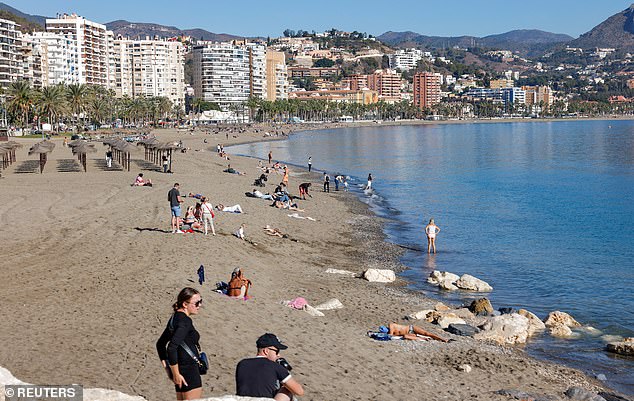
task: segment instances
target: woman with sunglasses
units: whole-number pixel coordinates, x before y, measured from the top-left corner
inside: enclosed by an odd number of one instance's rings
[[[169,378],[175,383],[176,400],[189,400],[202,398],[202,383],[197,361],[185,350],[184,344],[199,359],[199,342],[200,336],[194,327],[190,316],[198,313],[202,304],[201,294],[195,289],[187,287],[180,291],[177,298],[177,302],[173,304],[174,313],[169,320],[166,328],[156,344],[158,354]]]

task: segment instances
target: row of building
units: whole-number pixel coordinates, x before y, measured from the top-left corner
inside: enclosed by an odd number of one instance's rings
[[[46,20],[46,31],[22,35],[16,22],[0,19],[0,87],[18,79],[27,79],[36,87],[76,83],[98,85],[112,90],[117,97],[161,96],[169,98],[176,106],[183,106],[186,92],[205,101],[217,103],[225,111],[255,98],[273,101],[279,99],[322,100],[368,104],[381,101],[391,103],[409,100],[422,109],[427,109],[439,103],[446,94],[441,91],[442,85],[471,85],[466,82],[458,82],[452,77],[429,72],[415,74],[411,87],[397,70],[414,69],[420,59],[433,59],[431,54],[414,49],[399,50],[388,58],[393,69],[378,70],[371,74],[357,74],[339,79],[331,79],[341,73],[338,67],[287,66],[284,52],[269,48],[262,42],[235,41],[228,43],[198,41],[195,45],[187,47],[178,39],[139,38],[135,39],[117,37],[103,25],[74,14],[65,14]],[[489,99],[507,103],[552,104],[552,93],[549,88],[534,89],[513,87],[512,71],[504,79],[492,81],[490,88],[473,88],[466,94],[474,99]],[[318,90],[307,91],[290,87],[289,79],[310,77]],[[186,89],[184,67],[186,62],[192,65],[193,88]],[[311,47],[312,52],[321,50],[303,39],[297,46]]]

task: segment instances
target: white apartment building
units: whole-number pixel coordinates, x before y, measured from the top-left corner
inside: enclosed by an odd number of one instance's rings
[[[25,40],[32,42],[35,47],[39,48],[41,56],[42,74],[42,86],[49,86],[64,83],[74,83],[79,82],[78,69],[75,57],[70,56],[76,52],[76,41],[50,32],[35,32],[29,35],[25,35]]]
[[[19,78],[27,81],[35,88],[41,88],[43,85],[43,66],[42,62],[45,57],[44,49],[42,47],[39,42],[35,41],[28,35],[21,36],[20,59],[21,72],[19,70]]]
[[[390,68],[405,71],[412,69],[415,69],[419,61],[422,60],[424,55],[422,51],[417,49],[411,48],[412,49],[398,50],[393,54],[389,55],[388,56]]]
[[[75,46],[69,47],[70,79],[67,83],[80,83],[97,85],[108,87],[109,83],[108,58],[108,34],[105,25],[90,21],[75,14],[64,14],[55,19],[46,19],[46,31],[62,36]]]
[[[171,100],[173,104],[183,106],[185,85],[184,79],[184,46],[178,41],[151,39],[147,37],[143,40],[117,39],[113,40],[112,49],[110,53],[110,78],[117,97],[128,96],[133,98],[141,96],[146,97],[165,97]]]
[[[0,19],[0,87],[8,87],[10,83],[18,79],[22,74],[22,66],[20,65],[21,53],[21,36],[18,30],[19,25],[13,21]]]
[[[224,111],[228,111],[232,106],[247,102],[250,96],[266,99],[266,51],[264,46],[251,44],[213,43],[209,42],[194,46],[192,51],[193,69],[193,85],[195,96],[209,102],[217,103]]]

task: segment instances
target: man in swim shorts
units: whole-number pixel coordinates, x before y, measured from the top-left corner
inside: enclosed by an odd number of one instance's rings
[[[179,188],[179,183],[175,183],[173,188],[168,192],[168,201],[170,202],[171,214],[171,223],[172,233],[184,233],[180,229],[180,224],[181,208],[180,204],[184,202],[180,195]]]

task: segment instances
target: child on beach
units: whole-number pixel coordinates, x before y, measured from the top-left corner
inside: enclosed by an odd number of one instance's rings
[[[432,248],[433,248],[433,253],[435,254],[436,253],[436,249],[435,240],[436,234],[440,232],[440,228],[439,227],[435,225],[434,221],[433,217],[429,222],[427,226],[425,228],[425,232],[427,236],[428,244],[427,248],[429,254]]]
[[[242,240],[245,240],[244,229],[247,226],[243,223],[242,223],[239,228],[234,234],[236,237]]]

